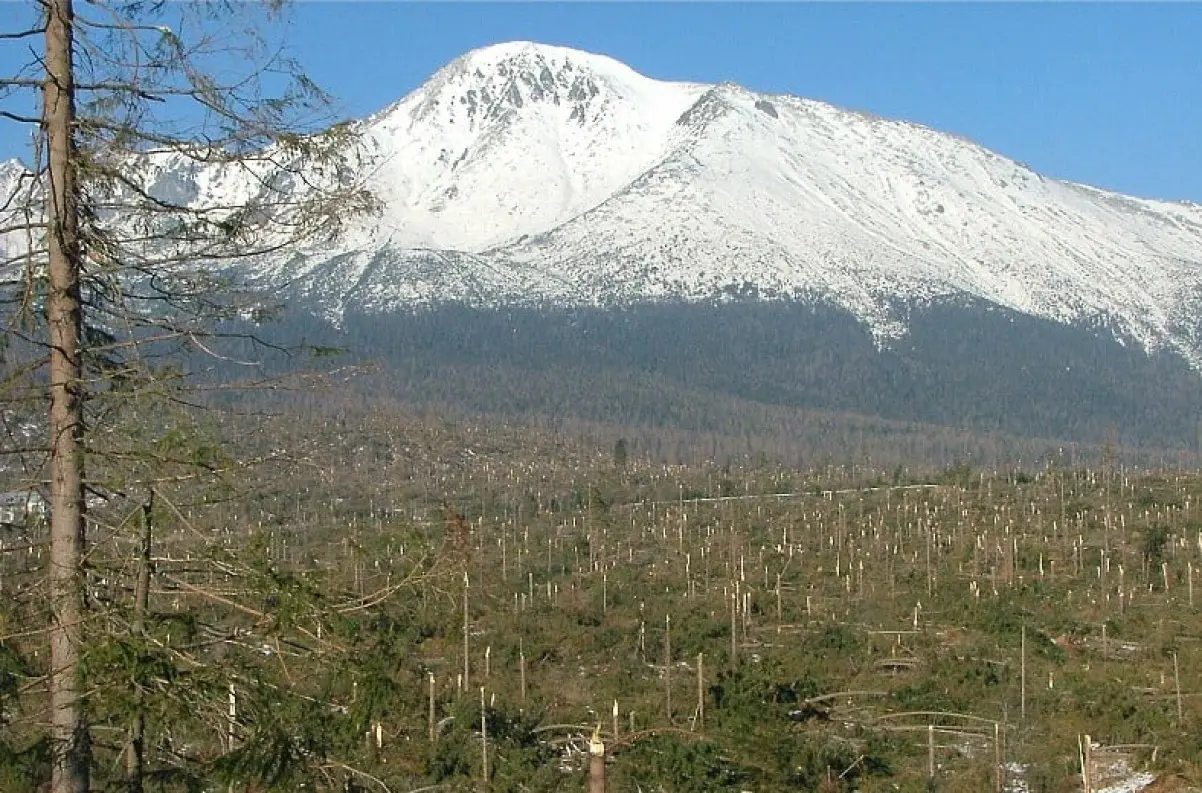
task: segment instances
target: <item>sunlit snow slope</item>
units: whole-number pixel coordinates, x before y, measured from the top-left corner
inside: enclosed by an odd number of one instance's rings
[[[358,223],[339,245],[254,264],[247,273],[286,296],[310,302],[335,319],[347,310],[386,311],[423,303],[599,305],[670,299],[797,298],[830,302],[853,311],[882,340],[905,333],[907,306],[932,300],[976,298],[1058,322],[1103,322],[1121,339],[1178,350],[1197,367],[1202,360],[1202,206],[1137,199],[1046,178],[970,142],[909,123],[877,118],[794,97],[760,95],[732,85],[709,86],[654,81],[605,56],[519,41],[466,53],[400,102],[361,122],[367,146],[358,166],[387,207],[382,216]],[[182,174],[204,199],[204,185],[222,183],[209,174]]]
[[[478,251],[530,234],[548,231],[605,201],[666,155],[674,122],[704,91],[706,87],[653,81],[610,59],[566,49],[514,42],[472,52],[439,71],[420,89],[366,122],[376,177],[374,190],[390,206],[382,223],[373,224],[374,238],[402,246]]]

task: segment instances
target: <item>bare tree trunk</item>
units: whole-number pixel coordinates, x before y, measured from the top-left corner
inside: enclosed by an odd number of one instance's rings
[[[589,793],[605,793],[605,758],[606,748],[601,738],[599,728],[594,732],[589,744],[590,765],[589,770]]]
[[[470,633],[468,599],[469,582],[468,575],[465,568],[463,575],[463,590],[464,594],[463,603],[463,672],[461,686],[465,691],[469,685],[470,663]]]
[[[431,744],[435,743],[437,734],[436,729],[435,680],[433,673],[428,673],[428,739]]]
[[[73,0],[46,0],[46,78],[43,90],[43,129],[47,143],[50,184],[46,202],[49,285],[47,306],[50,340],[50,522],[51,550],[49,587],[52,609],[49,680],[53,750],[52,793],[87,793],[90,781],[90,748],[79,688],[79,647],[83,609],[81,570],[84,545],[83,455],[83,391],[80,352],[82,313],[80,295],[81,251],[73,138],[75,120],[73,58]]]
[[[143,506],[143,528],[138,573],[135,589],[134,618],[132,632],[141,639],[145,633],[145,616],[148,606],[151,571],[151,558],[153,535],[153,524],[152,520],[154,493],[153,489]],[[143,793],[145,715],[141,681],[135,681],[136,686],[137,712],[132,721],[130,739],[126,759],[128,793]]]

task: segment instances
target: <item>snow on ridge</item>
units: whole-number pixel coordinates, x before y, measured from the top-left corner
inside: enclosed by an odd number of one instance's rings
[[[896,302],[967,296],[1060,322],[1098,322],[1150,349],[1169,345],[1201,366],[1202,206],[1139,199],[1049,178],[973,142],[907,121],[888,119],[798,97],[762,94],[726,82],[715,86],[656,82],[604,56],[518,41],[472,51],[438,72],[428,83],[370,123],[380,152],[388,152],[380,183],[391,205],[380,236],[360,240],[365,248],[438,248],[477,254],[436,281],[448,296],[484,303],[532,299],[565,303],[708,298],[736,293],[829,299],[855,313],[881,340],[905,333],[904,321],[890,309]],[[373,289],[373,304],[383,308],[430,299],[436,284],[424,276],[421,298],[401,284],[407,269]]]
[[[474,50],[438,71],[426,84],[364,125],[376,153],[376,190],[392,208],[365,244],[389,239],[398,245],[480,251],[522,236],[545,232],[601,202],[660,158],[672,123],[705,87],[686,83],[666,83],[647,78],[612,59],[568,49],[518,42]]]
[[[341,242],[251,264],[245,271],[261,284],[286,288],[333,318],[351,304],[373,312],[448,300],[490,305],[509,303],[606,304],[646,300],[725,300],[733,295],[830,301],[851,311],[882,341],[906,332],[896,304],[968,297],[1055,321],[1099,324],[1150,349],[1170,347],[1202,369],[1202,205],[1138,198],[1047,177],[971,141],[910,122],[885,118],[799,97],[754,92],[733,84],[706,85],[653,80],[606,56],[531,42],[509,42],[472,50],[436,72],[422,87],[359,124],[365,151],[343,165],[357,171],[387,206],[382,217],[356,221]],[[254,181],[229,169],[184,167],[160,160],[157,187],[182,200],[233,202],[254,188]]]
[[[858,315],[880,336],[895,335],[901,326],[884,307],[896,299],[967,295],[1061,322],[1103,321],[1149,348],[1171,345],[1197,364],[1200,360],[1190,325],[1196,305],[1183,299],[1202,282],[1202,213],[1193,208],[1120,196],[1042,177],[1024,165],[926,127],[850,113],[820,102],[761,94],[725,84],[708,91],[682,118],[688,129],[669,156],[605,202],[544,235],[506,249],[505,255],[588,285],[574,293],[658,296],[671,293],[695,299],[747,283],[776,295],[821,292]]]
[[[17,178],[28,170],[24,164],[18,159],[14,158],[0,161],[0,186]]]

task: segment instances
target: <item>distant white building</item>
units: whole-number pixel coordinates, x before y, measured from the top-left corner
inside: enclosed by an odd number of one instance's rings
[[[47,511],[46,501],[38,491],[31,491],[0,492],[0,523],[17,524],[23,524],[30,516],[44,516]]]

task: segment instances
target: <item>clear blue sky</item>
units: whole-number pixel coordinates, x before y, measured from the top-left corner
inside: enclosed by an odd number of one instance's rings
[[[1202,202],[1202,3],[846,3],[664,3],[495,3],[299,2],[291,13],[289,43],[315,80],[338,97],[346,115],[366,115],[405,95],[441,66],[471,48],[520,38],[605,53],[652,77],[706,82],[733,81],[755,90],[796,94],[958,133],[1049,175],[1140,195]],[[0,138],[0,156],[15,154],[15,141]]]

